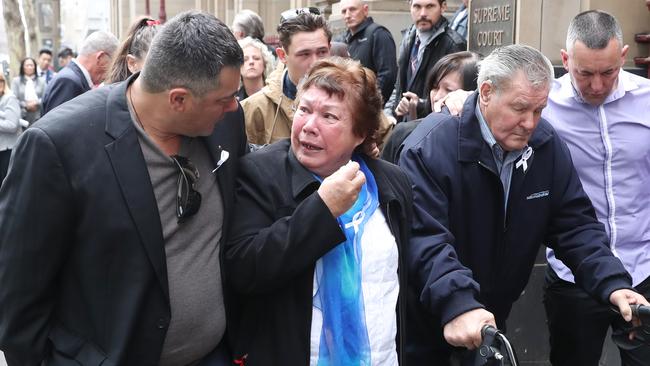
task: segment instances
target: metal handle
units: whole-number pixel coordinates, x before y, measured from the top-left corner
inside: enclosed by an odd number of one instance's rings
[[[632,312],[633,316],[641,320],[641,322],[645,325],[650,325],[650,307],[642,305],[634,304],[635,305],[630,305]]]

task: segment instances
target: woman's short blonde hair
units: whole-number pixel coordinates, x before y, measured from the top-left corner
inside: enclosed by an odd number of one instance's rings
[[[258,40],[250,37],[246,37],[238,41],[238,42],[243,51],[247,46],[253,46],[260,50],[265,66],[263,78],[266,79],[275,68],[275,59],[265,44]]]

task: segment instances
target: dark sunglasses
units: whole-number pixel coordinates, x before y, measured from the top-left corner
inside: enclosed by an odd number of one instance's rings
[[[305,7],[303,8],[298,8],[287,10],[281,13],[280,22],[281,24],[288,20],[295,18],[299,15],[301,14],[305,14],[320,15],[321,13],[318,7]]]
[[[201,204],[201,194],[195,190],[195,184],[199,177],[199,173],[196,167],[185,157],[178,155],[170,156],[179,169],[177,197],[177,217],[179,223],[192,216],[198,212]]]

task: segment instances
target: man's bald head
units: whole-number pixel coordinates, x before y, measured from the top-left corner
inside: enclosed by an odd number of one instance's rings
[[[359,0],[341,0],[340,4],[341,6],[341,12],[342,16],[347,28],[349,29],[351,33],[356,33],[359,27],[368,16],[368,6],[365,1]]]

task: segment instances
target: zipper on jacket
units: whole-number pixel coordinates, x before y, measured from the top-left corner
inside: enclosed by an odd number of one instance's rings
[[[478,164],[490,172],[495,175],[499,182],[499,187],[501,187],[501,191],[502,203],[501,207],[503,207],[502,211],[503,217],[502,227],[502,231],[505,232],[507,229],[507,208],[502,206],[504,206],[505,202],[505,191],[503,187],[503,183],[501,181],[500,177],[496,171],[495,171],[490,167],[484,163],[482,161],[478,160]]]
[[[484,163],[480,160],[478,160],[477,163],[481,166],[489,171],[498,177],[498,173],[491,168],[491,167]]]
[[[504,207],[505,201],[505,190],[502,183],[499,175],[495,171],[485,164],[478,159],[478,164],[484,168],[492,173],[496,178],[498,182],[498,186],[500,189],[502,200],[499,206],[500,212],[503,215],[502,220],[502,225],[501,230],[496,233],[497,236],[496,241],[496,253],[494,257],[495,262],[500,260],[498,259],[504,258],[505,246],[504,242],[507,229],[507,207]],[[500,271],[492,271],[490,283],[491,288],[494,284],[499,284]],[[497,263],[493,263],[497,268],[500,267]]]

